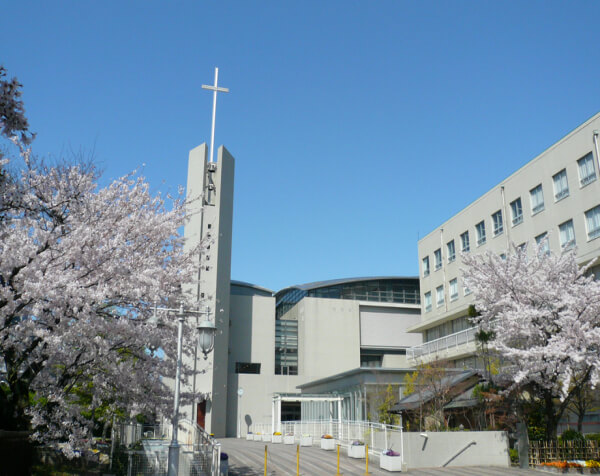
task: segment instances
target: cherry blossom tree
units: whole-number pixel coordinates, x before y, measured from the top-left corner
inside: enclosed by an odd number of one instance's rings
[[[128,415],[161,413],[168,416],[172,410],[172,393],[162,377],[174,375],[175,361],[163,357],[176,349],[176,320],[153,310],[153,306],[198,306],[182,293],[182,283],[194,283],[194,270],[200,251],[183,252],[183,238],[177,234],[186,221],[186,204],[181,195],[167,199],[150,194],[148,182],[134,173],[126,175],[101,188],[98,184],[98,172],[92,165],[72,164],[47,165],[33,157],[22,134],[28,130],[26,121],[7,123],[7,117],[16,118],[0,110],[0,133],[8,136],[19,148],[22,156],[11,163],[7,157],[2,158],[3,181],[0,192],[0,430],[29,432],[31,439],[48,444],[59,444],[68,456],[89,442],[94,409]],[[187,352],[192,353],[193,339],[185,339]],[[191,336],[195,332],[186,325],[184,331]],[[184,368],[184,378],[189,377],[189,369]]]
[[[463,256],[465,283],[474,295],[474,303],[479,315],[473,318],[474,323],[491,336],[487,344],[502,358],[504,375],[509,378],[508,390],[517,391],[536,399],[543,406],[546,422],[546,438],[554,438],[559,420],[580,387],[587,384],[597,385],[600,375],[600,284],[587,273],[589,265],[581,267],[577,264],[574,250],[559,255],[545,253],[543,246],[529,245],[528,249],[517,249],[513,246],[506,258],[490,252]]]

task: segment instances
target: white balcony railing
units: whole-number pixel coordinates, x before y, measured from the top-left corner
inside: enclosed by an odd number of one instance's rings
[[[421,357],[473,343],[477,341],[476,335],[479,330],[479,327],[474,327],[445,336],[441,338],[424,343],[407,349],[407,358],[414,360]]]

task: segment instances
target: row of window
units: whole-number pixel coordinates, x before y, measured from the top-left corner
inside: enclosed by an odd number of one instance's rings
[[[596,173],[592,151],[578,160],[579,180],[582,187],[596,180]],[[569,189],[566,168],[553,175],[554,198],[557,202],[569,196]],[[588,233],[588,239],[592,239],[600,235],[600,224],[599,207],[586,211],[586,222]],[[529,191],[532,216],[542,212],[545,208],[542,184],[540,184]],[[570,249],[575,243],[575,239],[572,219],[559,226],[561,247]],[[511,219],[512,227],[523,222],[523,208],[520,196],[510,203]],[[502,210],[498,210],[491,215],[493,229],[492,230],[493,236],[501,235],[504,231],[504,223]],[[476,243],[478,247],[485,244],[487,239],[486,232],[485,219],[475,225]],[[460,235],[461,252],[469,252],[471,248],[469,232],[468,230]],[[456,260],[456,249],[454,239],[446,243],[448,264]],[[434,253],[434,262],[435,270],[441,269],[443,264],[442,249],[438,248]],[[430,274],[430,265],[429,256],[422,258],[422,271],[424,278]]]
[[[451,302],[456,300],[459,296],[458,291],[458,277],[450,280],[448,284],[449,290],[449,298]],[[441,285],[436,288],[435,296],[436,298],[436,306],[440,307],[444,305],[445,301],[444,285]],[[425,312],[428,312],[432,310],[432,294],[430,290],[424,294],[424,300]],[[463,292],[465,296],[470,294],[470,290],[465,286],[463,286]]]
[[[585,218],[588,241],[600,236],[600,204],[585,212]],[[573,219],[570,219],[558,226],[560,246],[564,250],[568,250],[572,248],[576,245],[575,233]],[[549,253],[550,251],[548,239],[548,233],[545,232],[535,237],[536,244],[541,245],[540,252]],[[458,281],[456,277],[448,282],[449,294],[449,298],[451,302],[458,299]],[[436,306],[440,307],[444,305],[445,301],[444,285],[439,285],[436,289],[435,295],[436,299]],[[424,294],[424,300],[425,312],[432,311],[432,295],[430,291]],[[464,296],[470,294],[470,290],[465,286],[463,289]],[[526,246],[526,242],[517,247],[522,248]]]

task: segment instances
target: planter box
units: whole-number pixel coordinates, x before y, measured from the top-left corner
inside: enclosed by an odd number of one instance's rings
[[[273,435],[272,438],[272,443],[279,443],[279,444],[283,442],[283,436],[281,435]]]
[[[330,451],[335,450],[335,439],[329,439],[321,438],[320,443],[321,450],[322,449]]]
[[[380,456],[380,468],[389,471],[398,471],[398,472],[402,471],[402,456],[390,456],[382,454]]]
[[[295,439],[294,435],[285,435],[283,438],[283,440],[284,444],[288,445],[292,445],[295,443]]]
[[[258,434],[254,434],[253,436],[253,440],[256,441],[262,441],[262,435]]]
[[[348,457],[353,458],[364,459],[365,457],[365,445],[354,445],[350,444],[348,447]]]
[[[266,435],[262,435],[262,441],[265,442],[271,442],[272,438],[271,435],[270,435],[264,434]]]
[[[300,441],[300,446],[312,446],[313,442],[312,436],[301,436]]]
[[[250,441],[254,440],[254,435],[252,433],[248,433],[246,436],[246,440]]]

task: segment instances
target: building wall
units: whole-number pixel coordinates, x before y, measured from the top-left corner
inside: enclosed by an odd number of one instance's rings
[[[420,319],[420,309],[418,305],[407,305],[399,310],[398,306],[388,306],[380,305],[376,306],[371,303],[367,304],[363,302],[360,305],[360,345],[364,348],[373,347],[382,348],[387,347],[392,348],[407,347],[421,343],[421,335],[417,334],[410,334],[406,332],[407,328],[419,323]]]
[[[299,373],[309,381],[355,368],[360,367],[360,332],[359,305],[357,301],[333,299],[311,298],[307,297],[298,303]]]
[[[579,127],[429,234],[419,241],[420,286],[422,309],[421,323],[410,330],[423,332],[444,322],[465,315],[473,297],[465,293],[461,273],[461,233],[469,232],[471,253],[478,253],[490,250],[497,253],[505,253],[511,242],[518,246],[524,243],[535,242],[535,237],[547,232],[551,251],[560,252],[559,225],[573,219],[578,259],[583,263],[600,254],[600,238],[588,239],[585,212],[600,204],[600,175],[592,131],[600,129],[600,113]],[[581,185],[577,160],[592,152],[597,179],[585,185]],[[553,176],[565,168],[570,192],[568,196],[559,200],[555,199]],[[543,185],[544,209],[533,214],[530,191],[539,184]],[[511,202],[520,197],[523,211],[522,222],[512,225]],[[499,210],[503,213],[503,231],[495,236],[492,215]],[[482,221],[485,225],[487,239],[484,244],[477,245],[476,224]],[[458,280],[458,295],[455,300],[449,297],[449,282],[454,279]],[[456,259],[450,263],[447,243],[454,239]],[[442,250],[442,267],[436,270],[434,253],[437,248]],[[444,303],[437,305],[436,290],[440,285],[444,288]],[[426,277],[423,271],[423,258],[429,256],[430,272]],[[428,312],[425,294],[431,292],[432,309]]]

